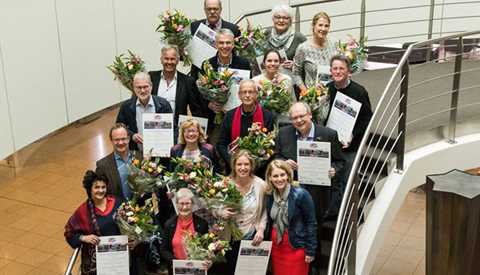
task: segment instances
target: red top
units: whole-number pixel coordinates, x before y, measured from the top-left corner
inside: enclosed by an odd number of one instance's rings
[[[183,245],[183,239],[186,235],[185,231],[195,235],[195,231],[193,221],[193,215],[190,215],[189,219],[184,220],[180,217],[178,217],[178,219],[176,228],[174,236],[172,240],[173,253],[175,258],[181,260],[186,260],[187,256]]]

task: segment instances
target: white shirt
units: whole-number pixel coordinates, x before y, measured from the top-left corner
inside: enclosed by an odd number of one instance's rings
[[[136,104],[136,119],[138,131],[139,134],[143,136],[144,125],[143,122],[143,114],[155,114],[155,107],[154,105],[152,96],[150,96],[149,102],[148,102],[146,107],[143,106],[139,99],[137,99]],[[143,145],[141,144],[137,144],[139,148],[140,151],[143,151]]]
[[[175,75],[172,81],[171,81],[169,85],[165,76],[163,70],[159,81],[158,90],[158,96],[165,98],[170,104],[170,105],[172,109],[172,113],[175,113],[175,101],[177,85],[177,72],[175,72]]]

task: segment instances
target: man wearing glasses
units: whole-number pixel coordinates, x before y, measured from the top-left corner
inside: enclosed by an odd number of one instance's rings
[[[331,167],[328,172],[328,176],[331,180],[331,188],[327,186],[307,185],[303,187],[309,192],[313,199],[316,213],[315,214],[318,225],[319,224],[317,232],[317,254],[314,261],[311,265],[311,270],[317,269],[320,261],[320,244],[321,238],[320,233],[321,225],[326,216],[337,216],[342,198],[341,189],[341,172],[344,166],[345,162],[338,136],[336,131],[312,122],[312,115],[311,110],[308,104],[304,102],[297,102],[290,107],[290,118],[293,124],[279,129],[276,140],[274,159],[282,159],[286,161],[294,171],[294,179],[298,181],[297,145],[297,140],[331,142]],[[331,204],[329,197],[331,193]],[[316,272],[309,274],[316,274]]]
[[[262,124],[262,128],[267,128],[267,131],[272,131],[274,128],[274,116],[270,111],[263,108],[256,102],[258,94],[254,80],[249,79],[245,79],[240,82],[238,96],[242,103],[240,106],[227,112],[221,125],[219,139],[218,137],[217,149],[220,155],[227,165],[227,176],[231,170],[228,164],[230,164],[230,156],[227,146],[238,138],[242,138],[248,135],[248,130],[252,125],[254,123],[259,122]]]
[[[198,20],[191,23],[191,32],[193,36],[198,28],[201,22],[206,25],[213,30],[217,31],[223,28],[230,29],[234,35],[234,37],[240,36],[240,31],[237,25],[231,23],[221,19],[222,6],[220,0],[204,0],[204,11],[207,19]]]

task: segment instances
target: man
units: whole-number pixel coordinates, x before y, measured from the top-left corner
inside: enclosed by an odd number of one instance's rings
[[[240,82],[238,96],[242,103],[240,106],[227,112],[221,125],[220,133],[217,145],[217,150],[227,165],[227,174],[230,174],[230,157],[227,146],[238,137],[241,138],[248,135],[248,130],[254,122],[261,122],[263,127],[267,128],[271,132],[274,128],[274,115],[268,110],[263,108],[256,102],[258,94],[254,80],[249,79],[245,79]]]
[[[205,24],[213,30],[217,31],[224,28],[231,30],[235,38],[236,37],[240,36],[240,31],[237,25],[231,23],[221,19],[222,6],[220,0],[204,0],[204,10],[206,17],[206,19],[199,20],[192,22],[190,26],[192,35],[194,35],[198,28],[201,23]]]
[[[152,95],[157,95],[165,99],[169,102],[174,114],[174,118],[177,122],[180,114],[187,115],[187,107],[188,105],[193,116],[203,117],[204,115],[201,104],[201,96],[196,88],[195,81],[192,77],[186,75],[176,70],[179,60],[179,54],[176,48],[171,46],[166,46],[161,49],[162,54],[160,60],[163,67],[163,70],[149,72],[153,84]]]
[[[113,148],[113,152],[100,160],[96,164],[96,174],[105,174],[109,180],[109,184],[107,190],[108,194],[119,198],[122,202],[128,200],[132,200],[132,194],[128,182],[127,166],[130,162],[134,153],[128,150],[128,146],[130,139],[127,127],[121,123],[116,123],[110,130],[109,135]]]
[[[339,208],[341,203],[342,197],[340,190],[341,171],[345,162],[341,149],[341,145],[336,131],[319,125],[312,122],[312,115],[311,110],[308,104],[304,102],[299,102],[292,105],[290,109],[290,118],[293,124],[280,128],[277,135],[274,158],[284,159],[291,167],[294,171],[294,179],[298,180],[297,145],[297,140],[330,142],[331,146],[331,167],[328,172],[328,176],[331,180],[331,188],[322,186],[312,185],[304,185],[305,189],[309,192],[313,199],[316,213],[315,214],[318,223],[317,240],[317,250],[315,259],[311,264],[312,274],[316,274],[320,263],[320,250],[321,234],[320,236],[321,225],[326,217],[338,215]],[[330,195],[331,193],[331,203],[328,205]]]
[[[329,94],[330,106],[334,106],[334,101],[338,91],[362,104],[359,113],[349,140],[341,140],[343,154],[344,154],[346,161],[342,174],[342,195],[344,193],[353,164],[355,158],[362,139],[365,135],[366,129],[373,115],[370,101],[368,93],[364,87],[355,82],[350,79],[350,72],[348,60],[342,55],[335,55],[330,62],[330,68],[332,79],[334,80],[327,85]]]
[[[151,95],[152,85],[149,74],[142,72],[138,72],[134,77],[134,81],[133,85],[136,96],[128,100],[123,103],[118,114],[116,122],[125,124],[128,130],[128,134],[130,138],[129,149],[143,152],[143,114],[168,113],[172,113],[171,107],[167,100],[158,96]],[[174,133],[174,144],[176,140],[178,127],[175,118],[174,121],[175,128]]]

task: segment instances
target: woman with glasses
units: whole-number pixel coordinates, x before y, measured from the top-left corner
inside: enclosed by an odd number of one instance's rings
[[[178,215],[168,220],[165,224],[162,243],[161,245],[160,252],[161,258],[167,262],[169,266],[169,274],[173,274],[172,265],[174,259],[182,260],[186,260],[188,256],[185,251],[183,240],[187,235],[187,232],[193,234],[198,234],[202,235],[208,233],[208,225],[206,221],[199,217],[193,214],[194,202],[194,196],[191,190],[183,188],[177,192],[176,203],[178,211]],[[212,262],[206,259],[203,263],[203,267],[208,270],[211,266]]]
[[[313,85],[317,84],[317,73],[319,65],[328,66],[332,57],[338,54],[338,40],[333,38],[327,37],[329,30],[331,21],[329,16],[323,12],[315,14],[311,24],[313,35],[310,39],[302,43],[297,49],[295,54],[293,72],[294,83],[299,87],[301,91],[305,91],[309,85]]]
[[[266,29],[264,33],[265,39],[267,42],[267,49],[283,50],[285,51],[287,60],[282,63],[280,71],[291,76],[293,65],[293,60],[297,47],[306,40],[305,36],[301,33],[295,30],[292,26],[292,21],[294,16],[294,12],[292,8],[286,4],[280,4],[273,7],[271,12],[273,23],[273,27]]]

